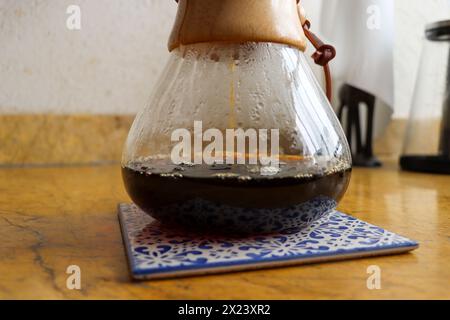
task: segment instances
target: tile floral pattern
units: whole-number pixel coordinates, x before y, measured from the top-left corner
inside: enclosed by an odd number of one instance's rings
[[[246,269],[275,266],[285,263],[303,263],[308,262],[333,260],[344,254],[346,258],[405,252],[415,249],[418,245],[416,242],[403,237],[340,212],[336,211],[301,230],[288,230],[282,233],[268,235],[247,237],[201,236],[171,229],[167,229],[134,205],[121,204],[119,208],[119,215],[132,273],[134,278],[148,278],[166,276],[173,276],[180,272],[185,274],[208,273],[230,269]]]

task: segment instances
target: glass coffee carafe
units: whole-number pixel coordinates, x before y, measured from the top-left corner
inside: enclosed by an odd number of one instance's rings
[[[254,1],[226,0],[216,1],[194,0],[180,0],[178,16],[169,44],[171,56],[149,103],[137,116],[130,131],[123,153],[122,172],[127,192],[138,207],[165,224],[192,228],[204,232],[261,233],[301,229],[334,210],[347,189],[351,173],[351,156],[344,134],[326,96],[315,78],[304,54],[305,40],[303,17],[299,13],[296,0],[260,0]]]

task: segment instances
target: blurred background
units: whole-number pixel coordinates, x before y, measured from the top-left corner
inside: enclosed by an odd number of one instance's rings
[[[157,0],[0,0],[0,165],[104,163],[119,161],[123,143],[134,115],[144,106],[168,58],[167,41],[177,9],[175,1]],[[303,4],[312,23],[312,29],[337,48],[338,56],[332,64],[337,89],[344,81],[353,84],[352,75],[343,74],[347,64],[357,64],[361,54],[347,52],[344,40],[356,45],[364,37],[353,24],[367,20],[371,3],[381,7],[381,24],[382,34],[377,40],[384,45],[382,54],[392,57],[382,61],[384,78],[376,80],[385,88],[374,88],[371,93],[377,97],[375,128],[376,154],[396,157],[400,152],[402,139],[413,98],[414,88],[423,42],[425,24],[450,17],[449,0],[388,0],[392,7],[386,10],[386,1],[362,1],[363,5],[355,7],[358,0],[303,0]],[[80,9],[80,25],[70,28],[67,21],[75,13],[73,5]],[[334,28],[340,20],[346,29],[338,30]],[[365,46],[370,53],[381,45],[377,43],[373,48]],[[339,103],[336,90],[335,107]],[[313,66],[320,75],[320,68]],[[371,91],[371,83],[366,89]]]

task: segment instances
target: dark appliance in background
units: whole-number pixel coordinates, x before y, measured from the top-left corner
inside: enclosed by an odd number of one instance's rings
[[[426,27],[426,38],[416,84],[413,103],[407,129],[404,145],[403,155],[400,160],[401,167],[405,170],[431,173],[450,174],[450,20],[432,23]]]
[[[339,99],[338,118],[345,127],[345,131],[352,153],[353,165],[360,167],[380,167],[382,164],[374,154],[373,149],[373,136],[374,120],[376,97],[369,93],[345,83],[339,91]],[[364,134],[362,129],[361,116],[362,106],[366,106],[366,129]],[[346,121],[344,121],[344,111],[346,111]]]

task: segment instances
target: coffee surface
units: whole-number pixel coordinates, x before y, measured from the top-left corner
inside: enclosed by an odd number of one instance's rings
[[[122,168],[123,179],[127,190],[134,203],[160,221],[178,224],[189,225],[200,228],[209,227],[229,228],[234,231],[249,229],[249,224],[253,223],[264,231],[274,231],[279,228],[304,224],[312,219],[311,212],[317,217],[335,208],[347,189],[351,174],[351,167],[342,163],[336,163],[330,168],[319,168],[305,172],[304,163],[284,163],[278,168],[241,165],[179,165],[163,164],[152,161],[143,161],[130,164]],[[310,208],[313,203],[316,208]],[[296,217],[302,221],[295,221]]]

